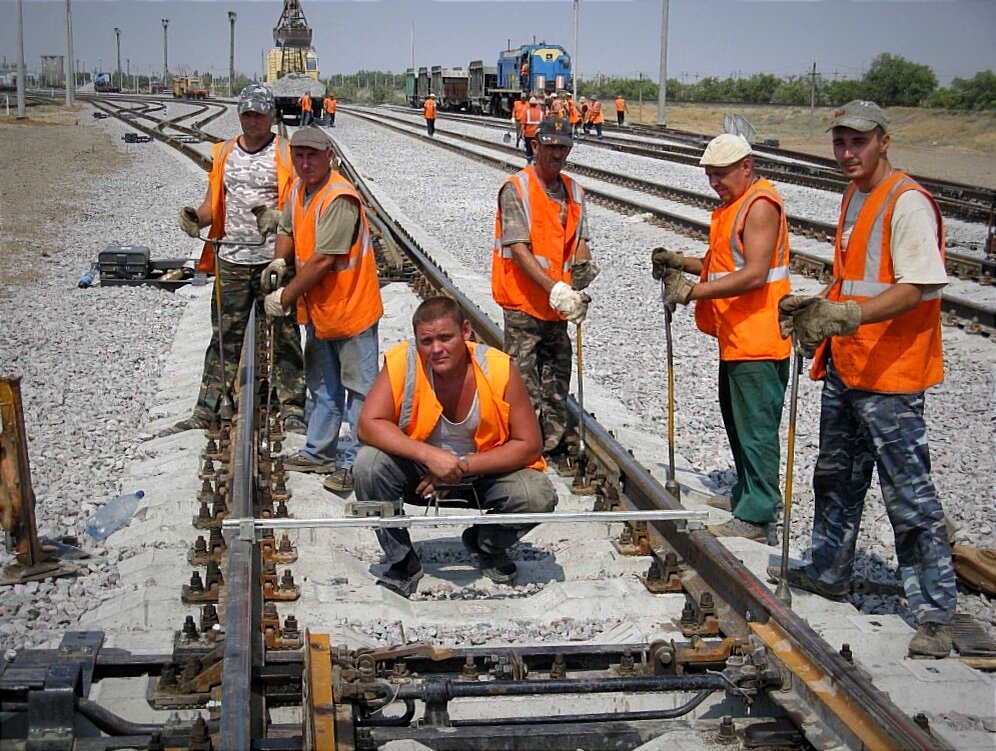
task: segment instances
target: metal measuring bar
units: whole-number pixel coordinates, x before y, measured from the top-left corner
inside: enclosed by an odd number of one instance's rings
[[[352,517],[301,519],[275,518],[231,518],[223,521],[222,529],[238,529],[240,539],[259,539],[261,530],[275,529],[360,528],[466,527],[479,525],[533,524],[600,522],[613,523],[648,521],[677,521],[689,523],[689,528],[698,528],[708,520],[708,510],[648,510],[642,511],[612,512],[525,513],[456,515],[433,516],[383,515],[372,513],[368,515]],[[382,506],[394,506],[389,501]]]

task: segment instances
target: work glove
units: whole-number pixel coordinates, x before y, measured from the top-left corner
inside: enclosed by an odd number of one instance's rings
[[[664,271],[662,280],[664,285],[664,290],[663,299],[665,303],[686,305],[689,301],[692,290],[697,285],[681,272],[672,268],[669,268]]]
[[[281,298],[284,291],[285,287],[280,287],[267,295],[264,299],[264,310],[267,316],[272,318],[283,317],[289,313],[281,304]]]
[[[549,295],[549,302],[552,307],[563,315],[572,323],[579,324],[585,320],[588,305],[590,298],[587,294],[573,290],[566,284],[561,281],[555,284]]]
[[[652,274],[654,279],[661,280],[668,269],[673,269],[679,272],[683,270],[684,257],[683,253],[676,251],[670,251],[662,247],[653,249],[651,258],[652,262]]]
[[[200,230],[200,221],[196,209],[187,205],[180,210],[178,218],[178,223],[181,229],[189,236],[193,238],[197,238]]]
[[[585,289],[593,282],[600,272],[600,266],[595,260],[583,260],[574,264],[572,270],[572,289],[577,290],[581,290]]]
[[[268,235],[276,233],[280,218],[280,212],[264,206],[257,206],[252,209],[252,212],[256,218],[257,229],[260,235],[265,238]]]
[[[785,296],[779,303],[779,326],[783,337],[795,335],[805,356],[812,356],[817,346],[828,337],[841,335],[845,336],[854,335],[861,323],[861,310],[859,304],[853,301],[835,302],[821,297],[805,296]]]
[[[260,275],[260,288],[265,293],[270,293],[275,289],[281,287],[287,272],[287,264],[285,259],[281,258],[277,258],[269,263],[262,271]],[[276,274],[276,280],[275,284],[271,285],[271,276]]]

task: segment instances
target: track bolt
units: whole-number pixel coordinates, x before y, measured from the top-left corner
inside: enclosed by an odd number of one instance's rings
[[[184,683],[188,683],[196,679],[203,667],[201,660],[197,657],[193,657],[184,663],[180,675],[180,680]]]
[[[295,585],[294,578],[290,569],[285,569],[285,570],[281,578],[280,584],[281,588],[292,589]]]
[[[473,656],[467,655],[462,671],[462,678],[466,680],[475,681],[479,679],[479,673],[476,667],[476,664]]]
[[[202,716],[198,716],[193,725],[191,731],[189,749],[191,751],[212,751],[213,747],[210,736],[207,724]]]
[[[279,545],[279,553],[292,553],[292,547],[289,535],[285,533],[282,536]]]
[[[195,570],[192,574],[190,579],[189,586],[190,591],[197,593],[203,592],[204,589],[202,580],[199,571]]]
[[[287,506],[284,500],[280,500],[278,504],[276,510],[276,518],[287,518],[289,515],[289,511]]]
[[[697,625],[697,621],[694,608],[691,602],[686,601],[684,605],[680,619],[680,624],[682,628],[693,627]]]
[[[563,654],[555,654],[554,661],[550,673],[551,679],[561,679],[566,677],[566,662]]]
[[[196,539],[194,545],[194,551],[195,555],[203,555],[207,553],[207,544],[205,538],[200,535]]]
[[[212,553],[219,549],[224,550],[227,548],[226,544],[220,528],[211,528],[209,535],[209,548]]]
[[[736,739],[736,735],[735,726],[732,717],[727,715],[722,717],[718,734],[720,742],[729,742]]]
[[[182,630],[182,635],[192,641],[196,641],[199,637],[198,631],[192,615],[186,615]]]
[[[628,649],[624,651],[620,661],[618,672],[623,675],[630,675],[635,673],[635,660],[632,651]]]
[[[215,605],[211,604],[202,605],[201,613],[200,624],[201,631],[208,631],[215,625],[219,623],[219,617]]]
[[[160,685],[166,687],[171,686],[175,686],[177,682],[177,666],[173,663],[169,663],[163,666],[160,676]]]
[[[839,652],[842,657],[849,663],[853,663],[853,657],[849,643],[844,643],[841,648]]]
[[[221,587],[224,583],[223,577],[220,567],[217,562],[212,560],[207,563],[206,579],[206,583],[209,590],[214,588],[216,586]]]
[[[207,522],[211,520],[212,518],[208,504],[206,500],[201,500],[200,507],[198,515],[198,520]]]
[[[913,716],[913,719],[916,725],[926,732],[930,733],[929,721],[925,713],[920,712]]]
[[[292,614],[285,619],[283,628],[280,635],[285,639],[295,639],[299,637],[299,632],[298,623],[295,616]]]

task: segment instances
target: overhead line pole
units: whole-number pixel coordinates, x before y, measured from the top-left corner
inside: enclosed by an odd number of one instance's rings
[[[66,26],[67,52],[66,85],[66,106],[73,106],[75,102],[76,76],[76,68],[74,64],[73,38],[72,29],[71,0],[66,0],[65,4]]]
[[[16,98],[17,102],[16,115],[17,119],[24,119],[26,115],[25,90],[26,86],[26,69],[24,59],[23,18],[22,0],[16,0],[16,20],[17,48],[18,52],[17,63],[17,85]]]
[[[660,63],[659,86],[657,124],[661,126],[666,126],[666,97],[667,75],[667,49],[669,14],[669,0],[662,0],[661,54]]]
[[[574,0],[574,43],[572,67],[573,97],[575,103],[578,99],[578,77],[577,73],[578,69],[577,63],[578,59],[579,41],[579,4],[580,0]]]
[[[229,99],[233,97],[234,66],[235,48],[235,25],[237,13],[233,11],[228,11],[228,18],[230,22],[230,50],[229,71],[228,94]]]

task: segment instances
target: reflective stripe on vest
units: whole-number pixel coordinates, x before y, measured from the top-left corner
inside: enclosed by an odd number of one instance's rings
[[[406,356],[406,370],[401,402],[399,425],[403,428],[411,422],[415,397],[416,379],[416,374],[419,367],[419,362],[416,342],[409,341]],[[490,376],[489,367],[487,361],[488,346],[484,344],[478,344],[473,353],[473,357],[486,378]]]

